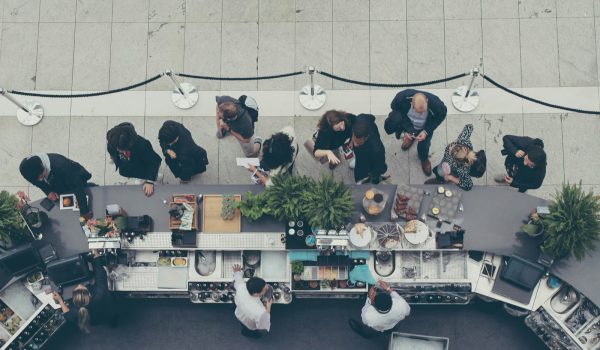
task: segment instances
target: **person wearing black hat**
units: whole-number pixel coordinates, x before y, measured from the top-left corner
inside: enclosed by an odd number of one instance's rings
[[[59,154],[51,153],[38,153],[26,158],[21,161],[19,168],[20,172],[26,180],[44,192],[49,200],[53,201],[57,201],[60,195],[74,193],[80,210],[80,215],[87,218],[91,218],[92,214],[86,197],[85,188],[94,185],[88,182],[92,176],[82,165]]]
[[[356,182],[360,184],[369,183],[377,184],[382,180],[389,178],[389,175],[385,174],[388,170],[385,158],[385,149],[380,137],[374,116],[369,114],[359,114],[355,119],[352,125],[352,138],[350,144],[355,155],[356,160],[354,170],[354,177]]]
[[[184,127],[181,123],[169,120],[164,123],[159,131],[158,139],[167,165],[175,176],[180,179],[182,183],[186,183],[190,181],[192,176],[205,172],[208,161],[206,150],[199,146],[195,143],[189,130]]]
[[[410,314],[411,309],[407,302],[396,292],[392,290],[389,284],[380,280],[377,287],[373,286],[369,291],[369,295],[362,309],[361,314],[362,323],[352,319],[348,321],[352,330],[365,338],[369,338],[387,331],[391,331],[397,324]]]
[[[529,189],[537,189],[542,185],[546,172],[546,154],[543,148],[544,144],[542,140],[524,136],[506,135],[503,138],[503,149],[500,154],[506,155],[505,164],[507,173],[498,175],[494,178],[497,183],[511,186],[519,189],[519,192],[525,192]]]
[[[146,196],[151,196],[154,191],[154,182],[157,180],[159,168],[162,160],[158,154],[154,151],[150,142],[137,134],[133,125],[127,121],[114,127],[107,132],[107,150],[118,171],[121,176],[135,178],[144,180],[143,189]]]

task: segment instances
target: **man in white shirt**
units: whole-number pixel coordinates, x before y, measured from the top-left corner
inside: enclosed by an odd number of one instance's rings
[[[235,315],[242,325],[242,335],[253,338],[257,338],[261,337],[264,331],[270,331],[270,315],[272,300],[267,301],[264,305],[260,298],[266,293],[269,287],[263,279],[254,276],[244,283],[242,270],[239,264],[233,265],[234,277],[234,284],[236,292],[234,301],[236,305]]]
[[[350,327],[357,333],[366,338],[374,336],[393,329],[400,321],[410,314],[410,307],[406,301],[385,282],[380,280],[378,282],[380,290],[378,292],[375,286],[371,287],[369,294],[361,313],[362,323],[352,319],[349,320]]]

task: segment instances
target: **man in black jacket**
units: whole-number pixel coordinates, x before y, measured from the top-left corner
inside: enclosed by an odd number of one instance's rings
[[[354,178],[357,183],[369,183],[377,184],[382,180],[389,178],[389,175],[385,174],[388,170],[385,157],[385,149],[380,137],[374,116],[369,114],[359,114],[356,118],[352,126],[352,138],[351,142],[356,160],[354,171]]]
[[[146,196],[151,196],[154,191],[154,182],[157,180],[159,168],[162,160],[158,154],[154,151],[150,142],[137,134],[132,123],[124,122],[114,127],[107,132],[107,150],[121,176],[144,180],[143,190]]]
[[[412,89],[408,89],[398,93],[393,100],[391,104],[392,111],[386,120],[384,126],[385,130],[388,135],[395,133],[397,139],[400,139],[401,133],[404,133],[401,149],[405,151],[409,149],[416,140],[418,143],[417,148],[418,156],[421,162],[423,172],[428,176],[432,173],[431,163],[429,160],[429,151],[434,131],[444,120],[447,113],[447,109],[444,103],[436,96],[427,92]]]
[[[167,164],[175,176],[180,179],[182,183],[186,183],[190,181],[192,176],[205,172],[208,163],[207,152],[195,143],[189,130],[185,128],[182,124],[174,121],[166,121],[161,128],[158,136],[161,148]]]
[[[537,189],[542,185],[546,172],[546,154],[543,148],[544,146],[542,139],[535,139],[525,136],[505,135],[503,138],[503,149],[501,153],[506,156],[505,163],[507,174],[498,175],[494,178],[496,182],[518,188],[520,192],[525,192],[529,189]]]
[[[23,159],[19,168],[21,174],[26,180],[44,192],[50,201],[58,201],[60,194],[75,194],[80,211],[80,215],[87,218],[91,218],[91,211],[89,207],[84,188],[88,186],[88,181],[92,176],[82,165],[59,154],[49,153],[39,153]]]

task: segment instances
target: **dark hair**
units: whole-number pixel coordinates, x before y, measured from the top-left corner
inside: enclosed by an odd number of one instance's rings
[[[31,156],[31,157],[23,159],[19,167],[20,172],[25,179],[30,182],[34,182],[37,181],[38,177],[43,173],[44,169],[41,159],[37,156]]]
[[[251,277],[246,283],[246,287],[248,291],[249,294],[252,295],[259,293],[262,291],[266,284],[266,283],[262,278],[256,277]]]
[[[389,293],[377,293],[374,299],[374,307],[380,312],[389,312],[392,306],[392,299]]]
[[[346,112],[338,110],[330,110],[325,112],[319,120],[317,127],[320,130],[330,129],[336,124],[342,121],[344,122],[346,127],[350,127],[350,121]]]
[[[119,150],[130,150],[134,145],[137,139],[137,134],[133,125],[128,122],[124,122],[114,127],[107,132],[107,142],[109,147]]]
[[[262,169],[267,171],[292,162],[294,154],[294,150],[292,146],[292,140],[288,135],[282,132],[275,133],[268,139],[264,141],[262,148],[262,158],[260,162],[260,166]]]
[[[527,155],[530,161],[532,161],[535,165],[535,167],[542,167],[546,166],[547,157],[545,152],[542,147],[541,147],[537,145],[532,145],[528,150]]]
[[[175,122],[171,121],[166,121],[162,126],[159,131],[158,137],[159,141],[159,142],[169,144],[173,142],[179,135],[179,130]]]
[[[355,137],[360,138],[368,137],[370,134],[371,127],[370,123],[366,120],[357,119],[353,125],[352,126],[352,132]]]

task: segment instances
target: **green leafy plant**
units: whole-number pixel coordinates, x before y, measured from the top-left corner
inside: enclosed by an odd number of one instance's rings
[[[546,237],[542,245],[542,251],[556,258],[562,258],[572,253],[578,260],[582,260],[585,255],[595,249],[595,241],[600,235],[600,197],[596,196],[591,191],[585,194],[580,183],[577,185],[563,184],[562,189],[554,194],[554,199],[549,206],[550,214],[540,217],[545,229]]]
[[[17,196],[5,191],[0,191],[0,241],[4,246],[8,246],[26,241],[28,237],[25,222],[22,216],[20,215],[18,207],[19,200]]]
[[[247,218],[248,220],[253,221],[257,220],[264,215],[269,213],[266,206],[266,197],[264,194],[264,192],[256,195],[249,191],[243,196],[241,201],[234,203],[234,206],[240,210],[241,215]]]
[[[347,220],[351,217],[354,210],[354,203],[350,188],[341,182],[337,182],[330,176],[326,176],[309,188],[304,194],[304,217],[308,218],[309,224],[313,227],[318,227],[324,229],[334,229],[347,223]]]
[[[221,218],[224,220],[232,220],[234,216],[235,212],[234,202],[234,198],[232,194],[224,194],[222,195],[222,199]]]
[[[301,275],[304,271],[304,263],[301,261],[295,261],[291,263],[292,273]]]
[[[273,216],[276,220],[282,221],[295,220],[302,218],[303,210],[306,206],[304,193],[314,186],[314,180],[306,176],[295,176],[288,174],[282,174],[272,178],[273,185],[265,189],[266,202],[269,214]]]

